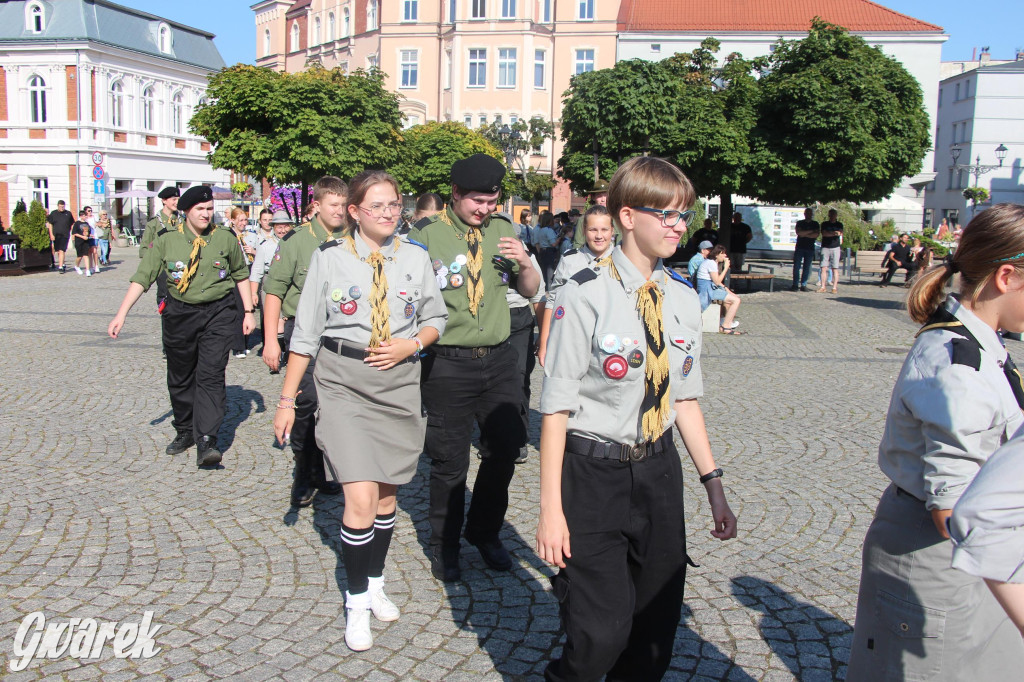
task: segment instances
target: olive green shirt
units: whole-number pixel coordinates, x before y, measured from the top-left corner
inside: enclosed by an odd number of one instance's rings
[[[177,286],[189,261],[196,236],[187,226],[160,234],[145,250],[142,261],[137,271],[130,281],[140,284],[147,292],[161,270],[167,272],[169,296],[189,304],[211,303],[231,294],[237,283],[248,279],[248,269],[245,258],[231,230],[210,226],[201,235],[208,244],[200,249],[198,267],[185,293],[179,293]]]
[[[282,316],[289,318],[295,316],[301,292],[305,282],[313,252],[323,243],[339,234],[330,235],[315,216],[309,223],[305,223],[290,232],[279,241],[278,248],[271,261],[269,269],[263,279],[263,293],[277,296],[282,302]]]
[[[161,210],[154,216],[147,223],[142,236],[140,240],[139,257],[143,258],[147,249],[151,247],[161,229],[166,228],[170,231],[176,229],[180,219],[175,211],[169,220]]]
[[[503,281],[501,270],[491,262],[492,256],[499,255],[498,242],[501,237],[517,238],[514,226],[506,219],[493,215],[483,224],[481,245],[483,264],[481,278],[484,287],[482,300],[476,318],[469,312],[469,298],[465,281],[468,276],[465,265],[456,259],[460,256],[468,258],[468,247],[465,239],[469,229],[449,207],[432,217],[426,225],[412,229],[408,237],[427,246],[438,285],[443,281],[442,294],[448,310],[448,321],[444,333],[437,343],[441,345],[474,347],[498,345],[508,339],[510,332],[510,312],[506,297],[509,279]],[[518,274],[518,264],[513,263],[514,273]],[[456,278],[457,287],[452,285],[453,274]]]

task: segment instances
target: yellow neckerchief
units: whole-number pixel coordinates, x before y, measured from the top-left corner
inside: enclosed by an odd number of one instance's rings
[[[164,213],[162,209],[157,214],[159,223],[162,227],[171,229],[179,227],[178,212],[175,211],[167,218],[167,222],[164,221]]]
[[[202,237],[211,233],[211,228],[209,225],[202,235],[195,233],[191,226],[189,224],[189,231],[195,236],[192,245],[192,250],[190,254],[188,264],[181,278],[176,287],[181,294],[185,294],[198,268],[200,258],[201,248],[207,246],[207,241]],[[178,232],[184,234],[185,223],[178,226]]]

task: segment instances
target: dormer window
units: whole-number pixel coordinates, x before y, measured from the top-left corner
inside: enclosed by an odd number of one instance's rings
[[[45,18],[44,10],[41,4],[37,2],[31,2],[26,7],[26,30],[36,34],[44,32],[45,27]]]
[[[168,54],[171,52],[171,34],[170,27],[165,24],[161,24],[158,29],[158,46],[161,53]]]

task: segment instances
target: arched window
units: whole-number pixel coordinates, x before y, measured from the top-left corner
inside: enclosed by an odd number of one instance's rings
[[[314,21],[313,39],[312,42],[313,45],[319,45],[321,41],[320,39],[321,33],[321,21],[319,17],[316,17]]]
[[[43,9],[40,3],[36,2],[32,2],[26,8],[26,28],[33,33],[41,33],[45,28],[45,17]]]
[[[335,14],[331,12],[328,17],[328,33],[325,39],[329,42],[335,40],[336,36],[336,27]]]
[[[171,114],[172,132],[176,135],[181,135],[184,131],[184,111],[183,94],[179,91],[172,96],[171,109]]]
[[[370,0],[367,5],[367,25],[366,30],[371,31],[377,29],[377,12],[378,6],[376,0]]]
[[[149,131],[155,130],[155,99],[153,86],[146,87],[142,94],[142,128]]]
[[[158,33],[159,40],[158,42],[160,51],[166,54],[171,52],[171,40],[169,27],[165,25],[160,25]]]
[[[30,111],[30,119],[32,123],[45,123],[47,120],[46,103],[46,87],[44,79],[38,75],[34,75],[29,79],[28,84]]]
[[[350,36],[350,29],[351,25],[350,16],[350,10],[346,7],[343,11],[342,29],[342,33],[341,37],[346,38]]]
[[[295,52],[299,50],[299,27],[297,22],[293,22],[291,29],[290,51]]]
[[[271,51],[271,34],[269,29],[265,29],[264,33],[263,46],[263,56],[269,56]]]
[[[110,87],[108,100],[110,115],[110,124],[114,127],[124,127],[124,98],[123,87],[120,81],[115,81]]]

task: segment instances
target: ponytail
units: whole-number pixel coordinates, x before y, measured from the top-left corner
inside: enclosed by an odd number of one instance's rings
[[[925,324],[932,316],[944,300],[944,290],[947,283],[954,275],[953,266],[949,263],[944,263],[932,267],[915,278],[907,297],[907,308],[911,319],[919,324]]]

